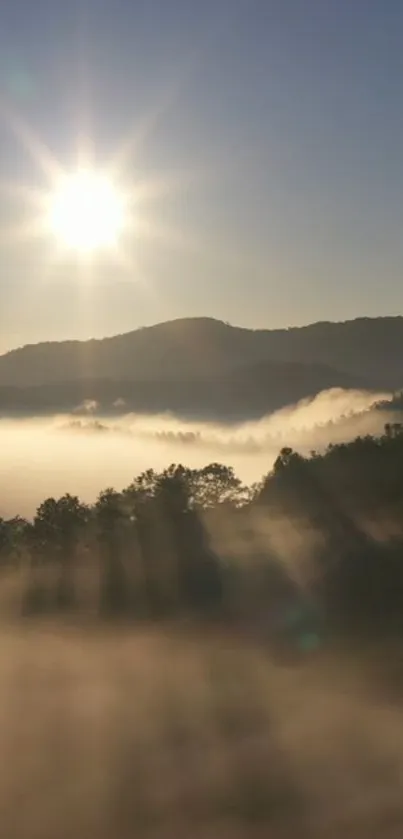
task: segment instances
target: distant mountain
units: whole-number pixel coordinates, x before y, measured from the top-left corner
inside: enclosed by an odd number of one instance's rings
[[[210,318],[179,319],[102,340],[53,342],[26,346],[0,356],[0,411],[7,412],[70,410],[85,399],[97,400],[105,410],[118,400],[124,400],[126,409],[145,411],[171,410],[189,415],[231,417],[256,416],[332,387],[396,390],[403,386],[403,317],[362,319],[341,323],[317,323],[306,327],[277,330],[254,330],[236,327]]]
[[[353,376],[366,379],[372,387],[397,389],[403,385],[403,317],[363,318],[342,323],[318,323],[305,327],[274,330],[254,330],[232,326],[210,318],[192,318],[176,320],[137,330],[126,334],[100,340],[53,342],[26,346],[0,356],[0,384],[21,387],[87,379],[105,379],[135,381],[205,377],[228,372],[239,366],[246,366],[265,361],[302,363],[310,365],[324,364]]]

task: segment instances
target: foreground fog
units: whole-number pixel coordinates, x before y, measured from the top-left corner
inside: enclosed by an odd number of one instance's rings
[[[224,462],[233,466],[240,477],[248,483],[258,480],[268,471],[282,446],[292,446],[302,452],[323,448],[326,444],[350,439],[358,434],[377,433],[390,417],[371,409],[372,404],[386,395],[352,391],[332,390],[270,415],[261,420],[236,426],[215,425],[211,423],[185,422],[169,415],[147,417],[130,415],[111,420],[95,416],[96,406],[89,403],[86,415],[62,416],[45,419],[32,418],[16,421],[0,420],[0,515],[9,516],[18,513],[30,516],[44,497],[69,492],[80,495],[84,501],[92,501],[100,490],[108,486],[123,488],[140,472],[150,467],[160,470],[173,462],[181,462],[191,467],[198,467],[212,461]]]
[[[186,640],[166,631],[103,632],[32,629],[0,632],[0,733],[4,768],[0,776],[1,835],[8,839],[169,839],[296,839],[400,839],[403,814],[401,790],[403,738],[401,705],[388,702],[388,688],[393,670],[394,653],[368,661],[363,650],[307,661],[304,669],[276,666],[265,653],[217,632],[210,636],[187,633]]]

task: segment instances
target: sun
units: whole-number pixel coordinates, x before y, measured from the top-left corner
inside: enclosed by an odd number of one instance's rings
[[[48,205],[47,224],[59,243],[77,252],[88,253],[115,246],[124,227],[126,212],[124,197],[109,179],[101,173],[85,170],[63,176],[56,188],[49,196]]]
[[[64,262],[78,269],[79,281],[91,282],[96,277],[95,268],[112,263],[127,276],[135,276],[137,281],[148,281],[139,270],[141,252],[144,243],[148,242],[153,246],[171,247],[201,252],[200,244],[189,235],[179,231],[165,221],[165,200],[171,193],[183,188],[187,189],[195,177],[192,171],[179,175],[141,173],[140,166],[133,169],[139,144],[147,138],[150,127],[155,127],[153,113],[121,139],[113,153],[98,166],[100,159],[94,138],[80,130],[68,170],[34,129],[18,113],[4,107],[0,102],[0,119],[4,118],[18,142],[27,153],[41,174],[42,183],[31,184],[0,180],[0,200],[3,192],[23,201],[21,220],[1,228],[0,239],[11,243],[42,242],[46,266],[44,277],[52,276]],[[158,216],[158,201],[161,196],[163,203],[162,221]],[[157,215],[153,209],[157,203]]]

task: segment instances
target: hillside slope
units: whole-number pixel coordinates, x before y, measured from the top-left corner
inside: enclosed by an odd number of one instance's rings
[[[139,379],[135,381],[114,379],[86,379],[20,388],[11,386],[0,386],[0,414],[14,416],[48,414],[60,412],[85,411],[85,400],[96,402],[97,411],[102,414],[120,414],[129,412],[152,413],[171,412],[183,417],[235,421],[258,417],[329,388],[361,388],[366,384],[362,381],[323,365],[306,365],[294,363],[263,362],[251,366],[238,368],[206,377],[184,378]]]
[[[319,323],[304,327],[278,330],[253,330],[236,327],[208,318],[195,318],[176,320],[137,330],[126,334],[99,340],[44,343],[23,347],[0,356],[0,386],[22,387],[102,379],[128,381],[151,381],[193,379],[228,374],[230,370],[267,361],[329,366],[350,376],[366,380],[368,386],[378,389],[397,389],[403,385],[403,317],[369,319],[364,318],[342,323]]]

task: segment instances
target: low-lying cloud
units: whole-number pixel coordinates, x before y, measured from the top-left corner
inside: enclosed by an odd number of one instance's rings
[[[194,468],[219,460],[232,465],[243,481],[250,483],[257,480],[270,470],[279,451],[285,445],[293,447],[304,453],[360,435],[379,433],[390,416],[378,410],[371,410],[374,404],[389,395],[335,389],[269,415],[260,420],[241,424],[237,426],[202,422],[185,422],[171,415],[146,416],[129,414],[114,419],[95,416],[96,405],[85,403],[88,409],[85,415],[56,416],[47,420],[34,418],[16,421],[0,420],[0,440],[2,452],[0,467],[0,515],[31,514],[44,497],[70,492],[80,495],[85,501],[92,501],[101,489],[110,486],[121,488],[129,484],[135,475],[150,467],[160,470],[173,462],[181,462]]]

